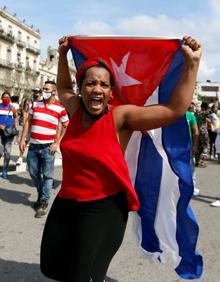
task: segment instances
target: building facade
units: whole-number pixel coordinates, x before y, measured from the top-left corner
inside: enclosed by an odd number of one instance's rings
[[[16,18],[16,14],[12,15],[7,11],[6,6],[0,10],[0,91],[8,90],[14,95],[21,97],[30,93],[31,89],[36,86],[37,81],[39,74],[40,50],[40,32],[32,26],[28,26],[25,22],[25,20],[21,21]]]
[[[58,50],[57,49],[53,49],[49,46],[47,50],[47,58],[45,59],[41,59],[39,65],[39,74],[40,72],[39,78],[37,82],[39,87],[41,88],[43,85],[45,81],[49,80],[56,81],[57,75],[58,60],[59,58]],[[75,84],[75,79],[76,69],[73,60],[69,60],[69,67],[70,73],[73,83],[73,88]]]
[[[205,81],[207,82],[198,82],[196,88],[196,94],[202,98],[211,99],[220,99],[220,82],[212,82],[209,80]]]
[[[4,91],[9,91],[12,95],[19,96],[20,103],[24,97],[30,97],[33,88],[42,86],[46,80],[56,81],[58,60],[58,54],[57,49],[52,49],[48,47],[46,60],[40,57],[40,42],[41,38],[39,29],[35,29],[33,25],[29,26],[24,20],[22,21],[17,18],[16,14],[12,15],[8,12],[6,7],[0,8],[0,94]],[[75,67],[73,61],[69,66],[71,75],[74,83],[75,71]]]

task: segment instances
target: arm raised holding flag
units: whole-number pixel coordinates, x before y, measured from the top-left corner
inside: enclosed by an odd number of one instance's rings
[[[119,67],[109,55],[105,58],[95,57],[91,58],[76,51],[78,57],[81,62],[77,67],[76,79],[79,90],[79,94],[74,93],[72,89],[72,83],[68,67],[67,54],[74,37],[64,35],[59,42],[59,58],[57,86],[60,99],[71,116],[71,120],[60,146],[63,158],[63,179],[60,191],[52,206],[45,226],[41,248],[41,270],[47,277],[64,281],[90,281],[97,282],[104,281],[107,270],[112,258],[122,243],[129,211],[137,211],[140,207],[137,195],[131,183],[127,166],[123,154],[131,137],[133,131],[141,131],[168,125],[174,122],[184,115],[191,101],[195,85],[201,54],[201,47],[199,43],[190,37],[183,37],[184,43],[181,48],[185,59],[185,63],[176,86],[168,103],[149,106],[138,106],[125,104],[116,106],[111,106],[114,88],[123,91],[123,87],[128,87],[141,84],[141,82],[125,73],[129,52],[123,55],[122,63]],[[113,71],[117,69],[117,74]]]

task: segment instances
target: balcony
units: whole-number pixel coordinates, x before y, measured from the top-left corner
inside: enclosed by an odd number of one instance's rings
[[[7,60],[1,59],[0,60],[0,67],[10,69],[14,69],[15,64]]]
[[[21,62],[20,62],[16,64],[15,63],[15,67],[18,72],[22,72],[25,68],[23,66]]]
[[[6,79],[0,78],[0,86],[3,86],[5,88],[12,88],[13,86],[13,81],[9,79],[7,80],[9,81],[4,80]]]
[[[15,42],[15,38],[12,32],[7,32],[3,30],[5,29],[1,28],[0,29],[0,38],[11,43],[14,43]]]
[[[20,48],[24,48],[26,44],[26,43],[19,38],[17,38],[16,41],[17,46],[22,47]]]
[[[32,53],[36,55],[39,55],[40,53],[40,49],[36,48],[33,46],[29,44],[27,44],[26,49],[27,51]]]
[[[38,76],[40,73],[39,71],[31,68],[29,64],[28,65],[27,63],[26,67],[25,71],[26,69],[26,74],[34,77]]]

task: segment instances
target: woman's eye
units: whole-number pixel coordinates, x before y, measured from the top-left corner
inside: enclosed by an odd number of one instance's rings
[[[102,84],[102,87],[105,88],[109,88],[109,85],[107,84]]]
[[[95,84],[92,82],[87,82],[86,86],[87,84],[87,86],[91,86]]]

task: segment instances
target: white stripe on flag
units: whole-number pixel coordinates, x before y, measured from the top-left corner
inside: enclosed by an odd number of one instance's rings
[[[161,252],[149,253],[141,247],[142,236],[141,225],[141,217],[136,212],[133,216],[133,220],[132,229],[138,241],[139,247],[154,260],[160,257],[161,262],[166,262],[167,258],[171,256],[174,262],[175,267],[177,267],[181,259],[178,254],[179,250],[177,241],[176,240],[176,209],[180,194],[178,183],[179,178],[175,174],[171,168],[165,151],[162,145],[162,131],[161,128],[149,131],[148,133],[152,140],[158,152],[163,160],[161,184],[156,216],[155,221],[155,231],[159,240]],[[127,161],[132,182],[134,185],[137,171],[137,166],[141,136],[142,136],[140,132],[134,132],[128,145],[126,152],[126,161]],[[158,87],[147,101],[145,105],[158,104]]]

